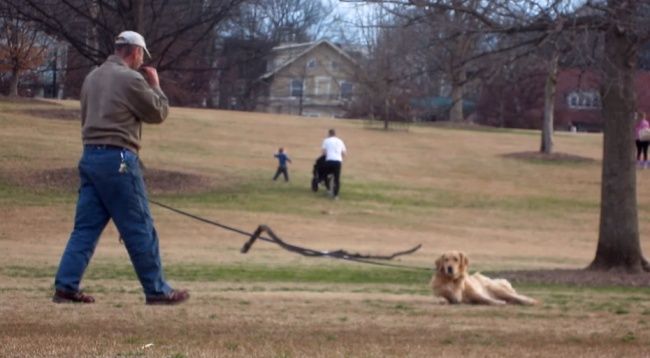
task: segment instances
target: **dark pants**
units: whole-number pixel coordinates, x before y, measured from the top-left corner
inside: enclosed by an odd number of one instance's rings
[[[280,174],[283,174],[285,181],[289,181],[288,172],[287,167],[285,167],[279,166],[273,178],[273,180],[276,180]]]
[[[650,143],[650,142],[646,141],[644,141],[636,140],[637,154],[637,160],[641,160],[641,154],[643,154],[643,160],[647,162],[648,152],[648,147]]]
[[[340,178],[342,163],[339,161],[326,161],[325,164],[326,171],[328,175],[333,173],[334,177],[333,190],[333,194],[334,196],[338,196],[339,191],[340,187]]]

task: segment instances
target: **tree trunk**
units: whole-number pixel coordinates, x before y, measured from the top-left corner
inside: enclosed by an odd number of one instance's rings
[[[144,36],[145,36],[144,31],[144,1],[142,0],[136,0],[133,6],[134,16],[134,30]]]
[[[605,45],[604,78],[601,90],[602,96],[604,127],[604,139],[599,236],[598,244],[595,258],[588,268],[592,270],[617,270],[631,272],[638,272],[649,269],[647,261],[643,257],[639,240],[636,192],[636,172],[634,146],[634,127],[635,95],[633,78],[636,66],[638,44],[625,27],[615,24],[605,31]],[[607,4],[615,11],[615,16],[622,24],[630,24],[631,3],[611,1]]]
[[[390,98],[386,97],[384,103],[384,130],[388,130],[389,126],[389,113],[390,115],[389,106],[389,99]]]
[[[90,27],[90,34],[86,38],[86,45],[93,49],[99,49],[99,28],[98,30],[99,25],[97,21],[99,13],[99,3],[95,0],[91,2],[89,9],[89,14],[92,20]]]
[[[18,96],[18,88],[19,76],[19,72],[16,68],[11,71],[11,75],[9,87],[9,96],[16,97]]]
[[[504,128],[505,126],[505,104],[503,99],[500,99],[499,102],[499,109],[498,114],[499,112],[498,119],[499,127]]]
[[[548,74],[545,87],[545,99],[544,109],[540,152],[546,154],[551,154],[553,150],[554,115],[554,110],[558,65],[559,54],[554,53],[550,61]]]
[[[451,95],[452,99],[452,106],[450,112],[450,121],[455,122],[462,122],[464,119],[463,107],[464,85],[466,80],[466,76],[465,72],[464,67],[461,67],[452,78],[452,91]]]
[[[300,94],[299,100],[298,115],[301,116],[303,115],[303,109],[304,101],[303,103],[304,98],[305,88],[305,81],[303,78],[302,86],[302,90]]]

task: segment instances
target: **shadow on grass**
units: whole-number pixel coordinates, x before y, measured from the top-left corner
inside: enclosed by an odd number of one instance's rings
[[[534,164],[568,165],[585,164],[594,164],[598,162],[597,160],[590,158],[561,152],[545,153],[534,151],[527,151],[525,152],[520,152],[504,154],[503,157],[523,161]]]

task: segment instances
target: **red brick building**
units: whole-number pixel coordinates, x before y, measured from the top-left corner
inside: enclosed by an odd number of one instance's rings
[[[557,86],[555,108],[555,128],[559,130],[566,129],[573,125],[580,131],[600,131],[602,127],[600,84],[600,75],[594,71],[586,71],[579,69],[566,69],[559,72]],[[637,105],[640,111],[650,113],[650,71],[638,71],[635,80],[635,86],[637,97]]]

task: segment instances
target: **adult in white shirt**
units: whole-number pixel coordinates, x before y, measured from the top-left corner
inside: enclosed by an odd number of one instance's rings
[[[333,192],[332,190],[333,198],[338,198],[338,196],[340,185],[340,177],[343,158],[346,156],[346,148],[344,143],[340,138],[336,137],[336,133],[334,129],[330,129],[327,138],[323,140],[322,147],[322,151],[325,156],[325,163],[326,173],[334,175]]]

